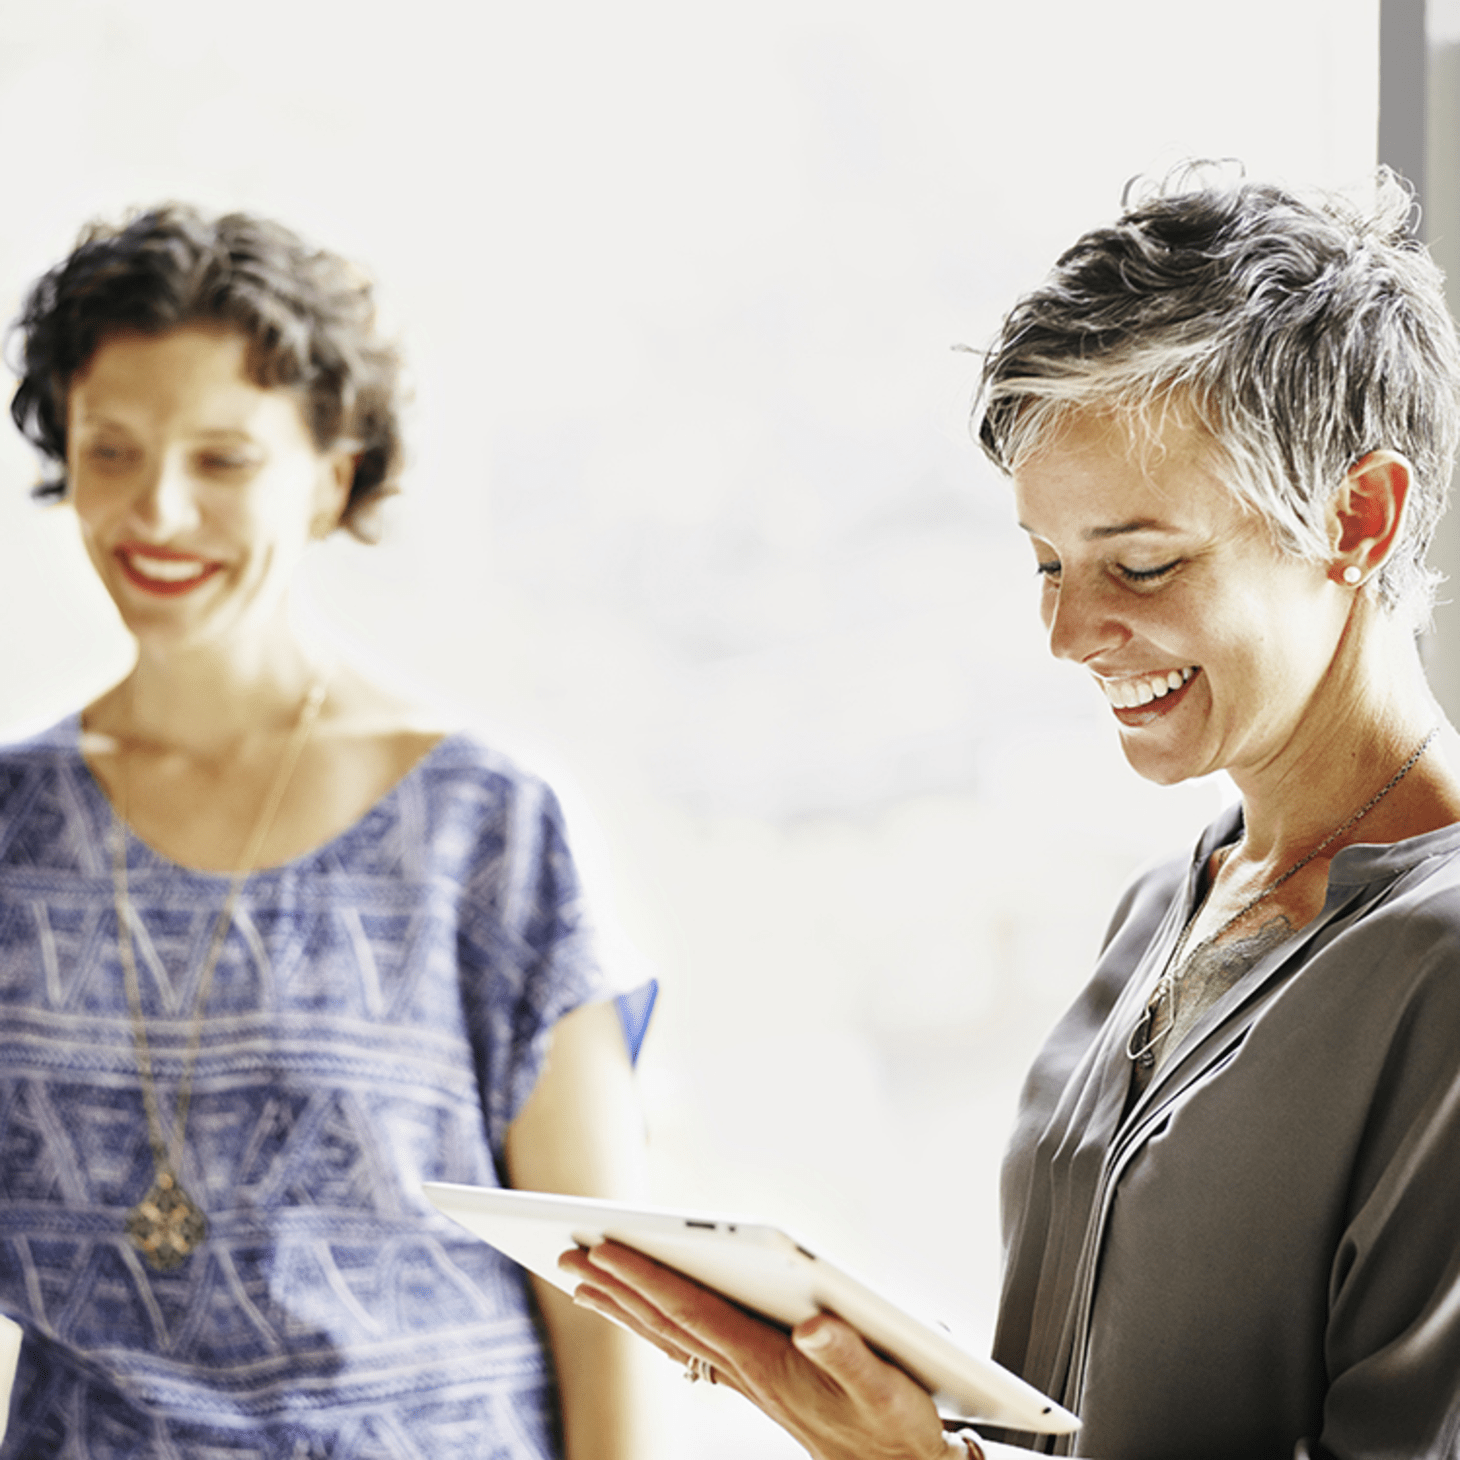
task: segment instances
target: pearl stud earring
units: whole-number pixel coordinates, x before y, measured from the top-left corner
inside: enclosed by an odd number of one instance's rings
[[[1345,583],[1351,586],[1359,585],[1362,577],[1362,572],[1358,566],[1351,564],[1344,568],[1342,576]]]

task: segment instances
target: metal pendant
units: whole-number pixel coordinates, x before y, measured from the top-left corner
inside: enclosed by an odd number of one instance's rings
[[[1158,1037],[1155,1032],[1156,1010],[1148,1005],[1132,1031],[1127,1043],[1127,1055],[1141,1070],[1150,1070],[1155,1064],[1154,1048]]]
[[[171,1271],[187,1260],[206,1237],[208,1219],[169,1171],[159,1173],[151,1188],[129,1214],[126,1224],[127,1234],[149,1264],[158,1271]]]

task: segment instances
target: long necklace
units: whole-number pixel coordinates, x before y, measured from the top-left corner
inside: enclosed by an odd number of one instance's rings
[[[200,1046],[203,1021],[214,972],[230,929],[240,893],[255,864],[300,755],[326,698],[326,684],[319,680],[308,692],[248,841],[240,867],[233,873],[200,969],[195,1009],[175,1098],[173,1127],[170,1141],[162,1121],[137,972],[133,927],[135,917],[128,894],[126,844],[127,785],[123,758],[123,812],[113,816],[113,880],[119,945],[155,1173],[152,1186],[128,1215],[124,1230],[151,1266],[160,1271],[171,1271],[189,1258],[206,1237],[207,1217],[179,1180],[195,1068]]]
[[[1373,797],[1286,871],[1252,897],[1186,955],[1186,944],[1203,904],[1199,904],[1183,928],[1165,968],[1126,1043],[1127,1057],[1144,1071],[1155,1065],[1157,1047],[1171,1031],[1176,1017],[1176,1000],[1181,979],[1201,951],[1213,945],[1230,929],[1371,812],[1406,777],[1440,732],[1436,725],[1394,775]],[[1158,1028],[1162,1008],[1170,1001],[1168,1019]]]

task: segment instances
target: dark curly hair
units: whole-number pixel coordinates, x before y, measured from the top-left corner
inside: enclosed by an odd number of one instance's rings
[[[67,399],[71,382],[108,335],[121,330],[156,334],[199,321],[226,324],[249,338],[248,371],[257,385],[297,391],[316,449],[325,451],[344,439],[357,444],[356,466],[341,524],[364,541],[376,538],[373,507],[398,489],[402,452],[399,418],[399,354],[376,335],[371,284],[356,268],[335,254],[315,249],[278,223],[239,212],[212,218],[192,206],[170,203],[137,213],[119,227],[97,222],[84,229],[72,253],[35,283],[12,330],[21,343],[14,370],[21,380],[9,407],[16,426],[54,468],[35,491],[44,500],[66,495]]]

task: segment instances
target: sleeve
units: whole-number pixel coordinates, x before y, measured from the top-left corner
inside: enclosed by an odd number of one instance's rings
[[[1425,975],[1397,1016],[1354,1171],[1350,1220],[1339,1244],[1332,1270],[1326,1352],[1330,1381],[1320,1439],[1299,1445],[1294,1460],[1448,1460],[1460,1453],[1460,958],[1456,954],[1457,928],[1448,925],[1432,949]]]
[[[611,989],[597,953],[556,797],[544,783],[523,777],[512,781],[498,804],[500,821],[482,831],[478,861],[463,891],[458,918],[458,960],[463,1002],[476,1058],[490,1145],[500,1167],[507,1130],[535,1087],[555,1023],[580,1005],[611,996]]]

